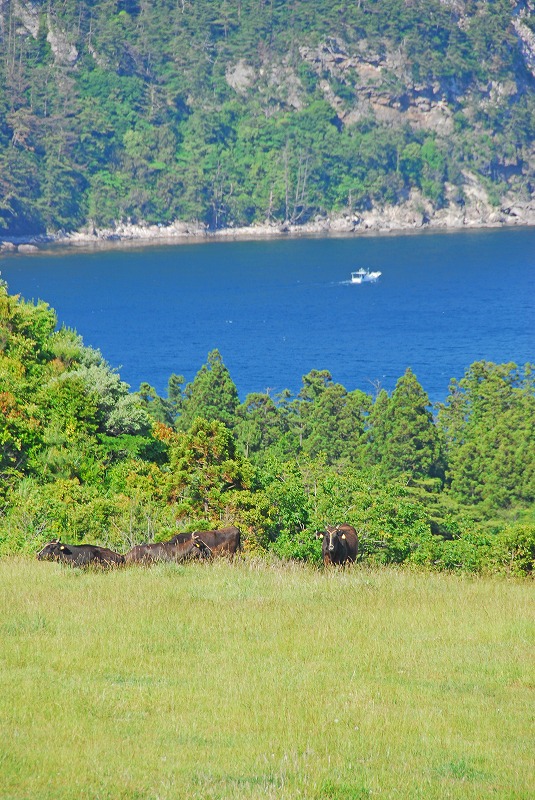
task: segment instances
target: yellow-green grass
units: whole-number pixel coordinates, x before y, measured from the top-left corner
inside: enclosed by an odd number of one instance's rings
[[[0,560],[0,798],[179,800],[229,798],[310,798],[316,800],[487,798],[535,798],[534,745],[535,632],[533,583],[357,568],[343,572],[245,561],[129,568],[106,572],[75,570],[55,564],[15,558]]]

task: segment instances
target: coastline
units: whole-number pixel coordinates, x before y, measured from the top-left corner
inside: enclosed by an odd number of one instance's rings
[[[212,230],[202,223],[176,221],[168,225],[122,223],[112,228],[86,230],[14,237],[0,236],[0,255],[41,253],[76,247],[81,250],[94,250],[131,247],[139,248],[154,245],[166,246],[214,241],[309,237],[341,237],[447,231],[454,231],[535,226],[535,201],[514,201],[493,209],[483,198],[464,206],[451,203],[443,209],[435,210],[420,197],[412,197],[407,203],[353,214],[318,218],[305,224],[269,223]]]

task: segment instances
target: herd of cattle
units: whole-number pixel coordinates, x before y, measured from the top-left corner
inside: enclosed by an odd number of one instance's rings
[[[148,564],[161,561],[179,562],[189,559],[205,559],[223,555],[231,557],[241,549],[241,533],[237,527],[231,526],[224,529],[176,534],[169,541],[136,545],[123,555],[107,548],[89,544],[75,545],[62,543],[59,539],[49,543],[36,555],[39,560],[50,560],[62,562],[75,566],[101,566],[106,567],[127,564]],[[316,533],[317,538],[322,538],[322,555],[324,565],[344,565],[355,561],[358,554],[358,539],[355,529],[347,523],[335,526],[327,526],[325,531]]]

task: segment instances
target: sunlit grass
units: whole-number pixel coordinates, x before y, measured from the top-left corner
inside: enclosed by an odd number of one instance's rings
[[[533,584],[386,570],[326,573],[309,568],[249,562],[173,565],[90,573],[24,559],[5,559],[0,562],[0,736],[0,798],[67,798],[212,799],[221,798],[300,798],[346,800],[365,798],[526,798],[535,797],[534,747],[535,630]]]

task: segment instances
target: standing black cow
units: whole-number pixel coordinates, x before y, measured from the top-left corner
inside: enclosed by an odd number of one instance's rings
[[[198,531],[194,534],[209,552],[210,556],[226,555],[232,557],[241,547],[241,532],[236,526],[230,526],[218,530]],[[178,534],[170,540],[172,542],[182,536],[188,534]]]
[[[336,565],[344,565],[348,563],[352,563],[356,560],[358,553],[358,537],[354,527],[347,524],[342,524],[335,526],[326,526],[326,532],[317,532],[316,536],[323,539],[322,546],[322,552],[323,562],[325,566]]]
[[[136,563],[149,563],[157,561],[179,561],[196,558],[207,557],[211,555],[210,551],[198,537],[196,533],[183,533],[175,536],[169,541],[137,545],[126,553],[125,560],[127,564]]]
[[[37,554],[37,560],[52,560],[69,564],[73,566],[109,566],[123,564],[125,560],[123,556],[107,548],[89,544],[77,545],[63,544],[59,539],[49,543]]]

